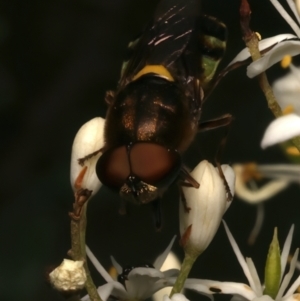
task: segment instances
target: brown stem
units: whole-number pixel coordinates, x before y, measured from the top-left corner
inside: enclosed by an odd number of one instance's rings
[[[73,260],[83,260],[86,273],[87,279],[85,286],[91,300],[92,301],[102,301],[99,295],[91,277],[87,264],[85,246],[85,237],[87,221],[86,218],[87,202],[91,194],[89,191],[83,190],[75,193],[75,202],[73,206],[74,210],[70,215],[71,217],[71,250],[70,254]]]
[[[247,0],[241,0],[240,13],[240,22],[244,41],[249,50],[251,56],[253,61],[255,61],[261,58],[261,54],[259,50],[258,44],[259,40],[257,34],[252,31],[249,26],[251,17],[251,10],[249,4]],[[277,102],[273,92],[267,78],[266,74],[263,73],[258,76],[259,84],[267,100],[268,106],[273,113],[275,117],[282,116],[282,112],[280,107]]]

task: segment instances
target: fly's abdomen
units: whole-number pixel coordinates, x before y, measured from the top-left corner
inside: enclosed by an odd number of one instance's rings
[[[201,81],[204,89],[207,84],[211,81],[215,74],[217,68],[224,54],[226,49],[227,33],[227,29],[225,25],[214,17],[204,15],[201,17],[200,26],[201,37],[200,42],[201,63],[203,72]]]

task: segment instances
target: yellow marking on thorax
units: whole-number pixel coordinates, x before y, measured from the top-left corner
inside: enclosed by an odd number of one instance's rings
[[[168,70],[162,65],[147,65],[142,69],[133,77],[133,81],[136,80],[142,76],[149,73],[153,73],[157,74],[162,77],[168,80],[169,81],[174,81],[174,79]]]

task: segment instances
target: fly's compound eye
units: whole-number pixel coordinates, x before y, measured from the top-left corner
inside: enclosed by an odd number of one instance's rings
[[[158,197],[162,189],[167,187],[174,182],[178,175],[181,168],[181,158],[178,152],[170,150],[160,145],[153,143],[143,143],[139,142],[129,147],[123,146],[110,150],[103,154],[97,162],[96,171],[99,180],[105,185],[115,190],[118,190],[123,197],[138,203],[146,203],[151,201]]]

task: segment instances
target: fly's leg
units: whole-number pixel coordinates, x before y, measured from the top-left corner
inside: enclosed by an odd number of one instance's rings
[[[229,186],[222,169],[220,164],[222,152],[224,150],[227,138],[228,132],[225,137],[222,139],[220,144],[215,158],[215,162],[219,172],[220,176],[223,181],[225,188],[227,196],[227,200],[228,202],[232,201],[233,197]]]
[[[221,127],[226,127],[227,131],[224,138],[221,141],[215,158],[215,162],[219,172],[220,176],[223,181],[226,190],[227,196],[227,201],[232,201],[233,197],[226,179],[220,164],[222,153],[225,147],[229,130],[229,128],[232,122],[233,118],[231,114],[226,114],[218,118],[203,122],[199,124],[198,129],[199,131],[203,131],[212,130]]]
[[[98,150],[83,157],[84,158],[80,158],[79,157],[78,162],[82,167],[84,165],[85,161],[86,161],[97,155],[104,150],[102,149],[104,148],[102,148]]]
[[[190,187],[198,189],[200,186],[200,185],[190,174],[184,167],[182,167],[180,173],[179,177],[180,179],[179,184],[178,182],[180,194],[181,200],[183,204],[185,212],[189,213],[190,209],[188,206],[183,192],[182,187]]]
[[[190,174],[186,169],[185,167],[182,167],[180,171],[179,177],[180,181],[180,185],[183,186],[189,187],[193,187],[198,189],[200,186],[200,185]]]
[[[68,213],[70,214],[69,215],[73,220],[78,221],[79,221],[81,216],[83,205],[87,202],[90,197],[92,193],[93,192],[87,189],[79,189],[79,190],[75,192],[74,197],[75,195],[75,201],[73,204],[73,211]]]
[[[192,187],[194,186],[191,186],[187,183],[180,183],[181,186],[179,186],[180,197],[180,201],[181,201],[184,207],[184,211],[187,213],[190,213],[188,212],[192,209],[187,205],[187,202],[182,189],[182,186]]]
[[[106,92],[105,97],[105,101],[109,107],[110,106],[111,106],[115,99],[115,92],[111,90],[107,91]]]
[[[206,121],[203,122],[198,125],[198,131],[202,131],[200,132],[212,130],[221,127],[229,127],[231,124],[233,120],[233,118],[231,114],[225,114],[220,117]]]

